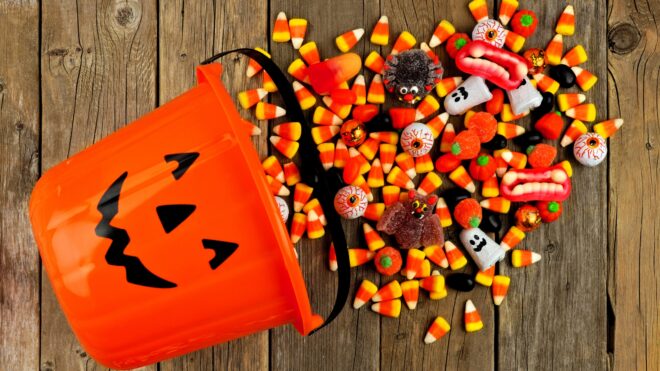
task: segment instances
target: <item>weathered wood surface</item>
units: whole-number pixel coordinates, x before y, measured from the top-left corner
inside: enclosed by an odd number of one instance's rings
[[[402,310],[401,319],[382,319],[365,308],[357,312],[348,307],[332,326],[309,338],[300,337],[292,327],[284,327],[154,365],[146,369],[180,370],[242,369],[257,370],[356,369],[577,369],[660,370],[660,285],[658,240],[660,229],[658,190],[660,117],[658,27],[660,1],[574,1],[578,20],[577,36],[565,38],[565,50],[581,42],[591,57],[584,67],[601,77],[587,99],[599,106],[599,120],[620,115],[627,123],[611,141],[609,162],[591,170],[575,165],[574,191],[566,206],[566,217],[527,236],[524,247],[542,253],[543,262],[527,269],[513,269],[507,261],[498,270],[512,277],[510,293],[502,307],[493,310],[489,291],[481,287],[469,294],[451,294],[437,303],[423,297],[416,311]],[[381,13],[390,16],[391,44],[401,30],[408,29],[421,41],[427,41],[436,23],[444,17],[468,33],[474,23],[464,1],[408,1],[380,0],[313,2],[295,0],[165,1],[0,1],[0,27],[5,30],[1,43],[5,56],[0,63],[0,206],[0,370],[62,370],[103,368],[85,354],[66,323],[38,259],[27,219],[27,200],[38,174],[196,84],[194,65],[216,52],[242,46],[266,48],[283,69],[298,55],[289,45],[269,42],[275,16],[281,9],[290,17],[303,17],[310,21],[307,40],[316,40],[323,58],[336,54],[333,38],[345,30],[363,26],[368,33],[355,50],[364,55],[375,49],[386,55],[390,47],[377,48],[365,39]],[[335,275],[326,268],[328,240],[301,243],[298,249],[313,308],[324,316],[329,312],[336,288]],[[544,47],[551,35],[551,28],[566,2],[521,2],[521,7],[535,10],[542,21],[537,32],[525,45]],[[231,93],[259,86],[261,78],[245,79],[245,57],[226,57],[223,80]],[[445,339],[429,347],[422,343],[424,331],[437,314],[449,319],[453,329]],[[462,328],[463,305],[469,297],[476,303],[486,327],[481,333],[466,335]],[[271,154],[267,132],[274,123],[258,122],[265,134],[253,140],[261,157]],[[372,268],[356,268],[352,273],[356,287],[363,278],[382,283]],[[360,223],[345,223],[351,247],[359,244]],[[240,110],[244,117],[256,123],[251,112]],[[562,159],[573,159],[568,151],[560,151]],[[491,14],[501,1],[489,2]],[[451,119],[459,129],[461,120]],[[277,95],[268,98],[279,103]]]

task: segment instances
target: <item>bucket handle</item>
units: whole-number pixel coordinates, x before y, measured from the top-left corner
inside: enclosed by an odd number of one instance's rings
[[[350,267],[348,249],[344,232],[339,215],[334,210],[333,196],[343,185],[340,174],[334,169],[328,171],[324,169],[320,160],[320,155],[311,135],[311,126],[306,119],[293,90],[292,86],[276,64],[267,56],[256,50],[248,48],[240,48],[219,53],[201,62],[202,65],[208,64],[228,54],[238,53],[248,56],[264,68],[277,87],[284,101],[287,113],[293,120],[301,123],[307,130],[303,130],[299,142],[300,146],[299,150],[302,166],[300,170],[302,179],[308,184],[314,184],[314,192],[319,200],[322,207],[326,211],[327,225],[331,235],[335,250],[338,267],[338,287],[334,305],[329,315],[321,325],[309,333],[309,336],[326,326],[336,318],[343,309],[347,300],[351,283]]]

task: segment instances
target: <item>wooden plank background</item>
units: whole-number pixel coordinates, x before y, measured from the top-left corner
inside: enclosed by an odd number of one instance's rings
[[[566,204],[566,217],[529,235],[525,247],[543,253],[542,263],[518,270],[500,263],[500,271],[512,277],[511,292],[503,305],[494,310],[489,293],[482,287],[434,302],[423,299],[416,311],[403,310],[400,319],[383,319],[365,309],[356,312],[348,307],[332,326],[311,337],[300,337],[292,327],[278,328],[144,368],[151,370],[187,370],[236,369],[259,370],[357,369],[361,370],[484,369],[583,369],[660,370],[660,217],[660,143],[660,41],[659,36],[660,0],[576,0],[577,36],[565,38],[567,48],[582,42],[590,55],[585,67],[600,77],[599,83],[586,96],[599,107],[599,119],[621,116],[627,123],[611,141],[609,161],[596,168],[575,167],[573,194]],[[203,59],[224,49],[259,46],[269,50],[282,69],[298,54],[288,45],[269,42],[276,13],[309,19],[308,40],[317,41],[323,58],[337,54],[332,39],[343,31],[357,27],[371,28],[382,13],[390,18],[392,40],[406,28],[421,40],[428,40],[438,20],[445,18],[467,33],[474,23],[464,1],[339,0],[331,2],[294,0],[186,0],[0,1],[1,51],[0,70],[0,370],[53,370],[104,369],[86,354],[67,325],[41,265],[30,230],[27,208],[30,192],[38,176],[51,167],[195,85],[194,67]],[[298,251],[314,309],[327,316],[336,287],[335,276],[326,268],[327,240],[301,243]],[[541,20],[538,32],[525,45],[543,47],[551,36],[549,30],[567,2],[521,1],[521,7],[535,10]],[[232,93],[259,86],[261,79],[245,79],[245,58],[225,57],[223,82]],[[453,329],[449,336],[430,347],[421,342],[430,320],[440,313],[451,322]],[[470,297],[479,308],[486,327],[479,333],[466,335],[462,328],[463,304]],[[262,158],[273,152],[268,143],[268,131],[273,123],[255,121],[251,111],[240,110],[243,115],[259,125],[265,133],[253,141]],[[354,282],[364,278],[382,283],[372,268],[357,268],[352,273]],[[373,49],[387,55],[390,46],[380,48],[362,40],[355,49],[364,56]],[[351,247],[357,245],[358,222],[345,223]],[[488,1],[492,13],[501,1]],[[561,158],[573,159],[567,151],[560,151]]]

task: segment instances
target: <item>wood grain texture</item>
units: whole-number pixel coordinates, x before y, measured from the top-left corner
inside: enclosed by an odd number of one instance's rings
[[[43,115],[42,132],[42,172],[153,109],[156,102],[156,33],[157,17],[155,1],[117,1],[81,2],[72,1],[43,1],[42,6],[42,41],[41,50]],[[44,270],[42,281],[41,367],[46,370],[103,369],[85,353],[71,331],[56,300]],[[155,365],[146,369],[156,369]]]
[[[609,0],[608,17],[608,73],[609,117],[624,117],[624,127],[609,140],[609,233],[608,237],[609,257],[608,297],[611,310],[611,331],[608,349],[613,357],[612,365],[615,370],[660,370],[660,259],[660,186],[660,142],[660,79],[660,1],[625,1]]]
[[[0,61],[0,276],[0,368],[11,367],[18,369],[37,369],[39,362],[39,295],[40,263],[30,230],[28,214],[28,202],[31,190],[39,174],[39,143],[40,139],[38,58],[39,38],[38,30],[39,8],[37,2],[16,3],[0,2],[0,47],[4,54]]]

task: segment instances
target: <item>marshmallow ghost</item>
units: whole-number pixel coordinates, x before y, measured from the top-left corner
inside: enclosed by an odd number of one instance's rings
[[[464,229],[460,234],[461,241],[472,258],[478,266],[481,271],[486,270],[505,257],[505,251],[494,241],[490,238],[479,228],[471,228],[469,229]]]

